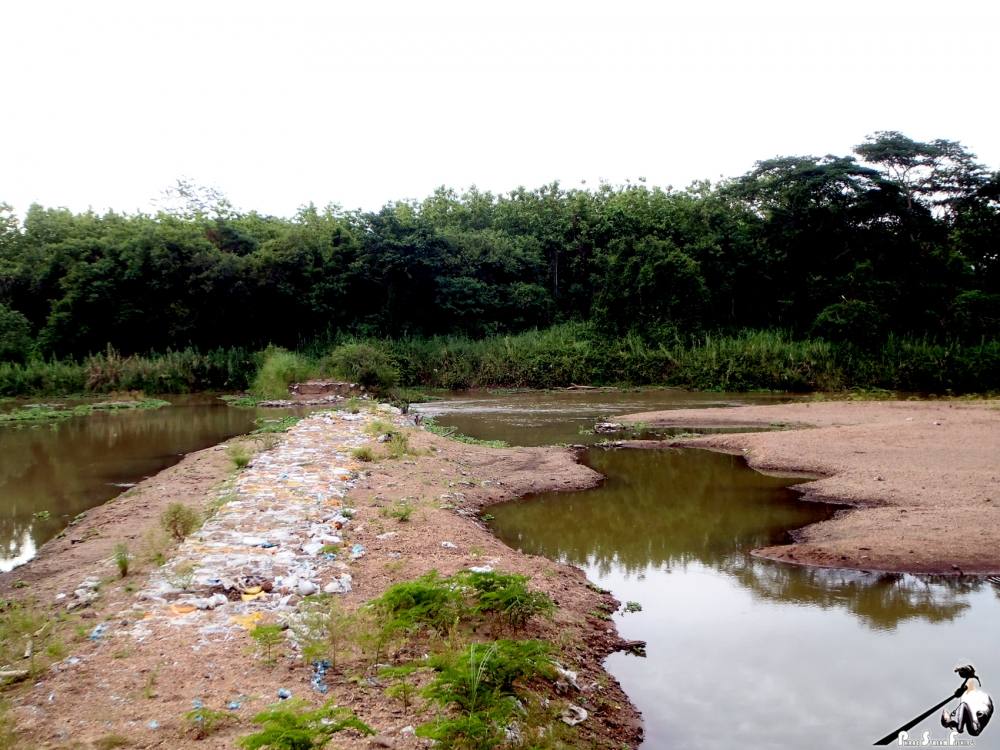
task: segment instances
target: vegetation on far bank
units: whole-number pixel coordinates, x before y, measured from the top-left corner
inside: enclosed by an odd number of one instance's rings
[[[556,184],[502,194],[441,189],[422,201],[395,202],[368,213],[307,206],[291,219],[238,211],[222,197],[183,183],[177,188],[182,208],[153,215],[94,214],[31,206],[23,219],[0,203],[0,395],[96,393],[118,388],[156,393],[250,388],[256,397],[278,397],[287,381],[314,372],[336,372],[356,382],[379,387],[559,386],[574,383],[660,383],[706,389],[875,387],[924,391],[980,391],[997,388],[1000,320],[1000,177],[956,141],[917,142],[895,131],[872,135],[849,156],[783,157],[762,161],[743,177],[676,190],[638,184],[567,190]]]

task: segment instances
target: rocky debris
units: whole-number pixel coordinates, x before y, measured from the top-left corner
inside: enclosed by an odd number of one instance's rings
[[[603,434],[615,433],[623,431],[626,427],[622,424],[617,422],[599,422],[594,425],[594,430],[596,433]]]
[[[203,638],[223,637],[240,628],[251,629],[264,621],[287,622],[296,615],[298,601],[317,593],[344,594],[353,590],[349,562],[365,555],[365,548],[356,542],[342,553],[341,545],[349,542],[354,512],[344,505],[344,498],[356,482],[362,466],[350,455],[353,449],[372,442],[363,428],[375,418],[398,418],[399,411],[385,405],[375,413],[325,412],[299,421],[276,447],[257,456],[226,493],[232,498],[179,548],[176,555],[153,575],[138,597],[144,608],[155,605],[133,629],[132,635],[143,640],[160,624],[197,627]],[[75,596],[84,598],[91,589],[82,587]]]

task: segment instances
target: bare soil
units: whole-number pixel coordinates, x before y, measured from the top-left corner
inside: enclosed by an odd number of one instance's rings
[[[76,635],[66,635],[67,652],[79,662],[63,660],[7,693],[19,734],[19,748],[87,748],[120,746],[142,748],[229,748],[255,728],[250,717],[275,702],[280,687],[315,703],[327,698],[350,708],[381,733],[376,741],[342,733],[330,745],[343,748],[424,748],[429,743],[403,730],[433,718],[437,709],[403,704],[386,696],[386,684],[350,660],[327,673],[328,695],[319,697],[310,687],[311,669],[299,657],[281,656],[275,666],[266,666],[255,654],[245,632],[223,641],[190,642],[187,629],[159,632],[138,643],[126,633],[134,623],[135,590],[142,586],[152,565],[142,561],[143,540],[157,526],[160,511],[172,501],[203,507],[234,470],[222,446],[195,453],[107,504],[93,510],[61,538],[46,544],[36,560],[0,579],[0,589],[20,599],[33,599],[56,614],[64,610],[64,602],[53,603],[58,592],[69,594],[88,575],[103,579],[99,600],[71,616]],[[370,463],[345,502],[357,510],[346,542],[365,545],[366,556],[350,563],[354,589],[340,599],[348,611],[381,594],[388,586],[435,569],[446,575],[478,564],[531,576],[532,586],[549,594],[558,606],[553,620],[535,620],[517,637],[540,638],[555,644],[565,667],[578,672],[577,685],[559,699],[585,707],[591,716],[576,729],[579,746],[601,748],[635,747],[641,739],[641,718],[615,680],[602,669],[604,656],[624,646],[612,623],[600,615],[619,606],[610,595],[591,587],[580,570],[515,551],[501,543],[478,518],[482,508],[533,492],[587,488],[601,482],[600,475],[577,463],[571,451],[557,448],[495,449],[461,444],[419,431],[410,440],[420,456]],[[218,711],[234,700],[240,702],[230,721],[208,739],[195,740],[183,718],[197,700]],[[114,543],[130,539],[137,554],[133,572],[119,581],[111,558]],[[416,508],[411,518],[403,523],[384,511],[404,499]],[[109,622],[109,635],[92,641],[86,633],[98,623]]]
[[[817,402],[730,408],[691,409],[633,414],[615,418],[621,423],[645,423],[652,427],[772,427],[775,431],[713,435],[669,441],[673,445],[704,448],[743,455],[751,467],[766,473],[813,478],[797,487],[806,499],[850,506],[830,519],[797,531],[794,544],[754,550],[755,555],[800,564],[870,570],[960,575],[1000,574],[1000,401],[961,401]]]

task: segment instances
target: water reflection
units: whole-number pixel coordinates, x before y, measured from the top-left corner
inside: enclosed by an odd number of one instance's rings
[[[60,531],[72,517],[120,493],[123,485],[153,474],[177,462],[182,455],[252,429],[255,411],[230,408],[210,397],[178,399],[176,405],[159,410],[98,413],[53,424],[0,429],[0,572],[9,570],[33,557],[36,548]]]
[[[493,508],[495,533],[512,546],[582,566],[590,579],[611,590],[620,601],[639,601],[642,612],[614,615],[622,636],[648,641],[646,660],[615,653],[606,663],[644,715],[647,748],[833,748],[865,746],[954,689],[951,667],[963,658],[974,661],[993,687],[1000,685],[1000,657],[995,648],[996,624],[1000,619],[999,587],[980,581],[804,568],[751,557],[750,549],[783,541],[790,529],[827,517],[831,508],[796,500],[786,481],[757,474],[736,457],[691,450],[650,451],[589,451],[586,461],[609,478],[602,487],[584,492],[546,494]],[[921,726],[934,731],[933,719]]]

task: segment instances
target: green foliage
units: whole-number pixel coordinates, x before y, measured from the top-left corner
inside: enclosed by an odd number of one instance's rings
[[[371,447],[366,445],[367,446],[362,446],[352,449],[351,454],[352,457],[359,461],[366,462],[371,462],[375,460],[375,454]]]
[[[243,469],[248,465],[252,457],[250,452],[246,445],[238,443],[233,443],[228,446],[226,450],[227,455],[237,469]]]
[[[176,541],[181,541],[193,532],[199,525],[201,521],[198,513],[194,509],[179,502],[175,502],[168,505],[161,515],[160,520],[161,527]]]
[[[314,710],[302,700],[290,699],[256,715],[253,721],[263,727],[261,731],[240,739],[237,744],[245,750],[259,750],[266,747],[272,750],[314,750],[324,747],[335,733],[345,730],[352,730],[361,735],[374,735],[375,731],[360,720],[350,709],[335,706],[331,701]]]
[[[387,636],[400,631],[411,632],[426,628],[442,634],[458,622],[466,611],[466,607],[461,587],[448,579],[440,577],[436,570],[412,581],[402,582],[389,587],[380,597],[371,601],[368,605],[377,615],[381,624],[381,631]]]
[[[319,660],[328,660],[332,668],[336,668],[343,654],[354,641],[360,627],[358,618],[354,613],[346,612],[336,598],[324,594],[311,597],[302,602],[297,615],[290,624],[292,636],[301,649],[304,660],[308,663]]]
[[[448,428],[441,425],[433,418],[426,418],[421,424],[428,431],[434,434],[454,440],[465,444],[478,445],[495,448],[501,448],[508,447],[508,443],[501,440],[484,440],[465,435],[452,428]]]
[[[20,362],[26,359],[32,348],[31,327],[30,323],[24,315],[0,302],[0,362]]]
[[[493,621],[495,631],[500,632],[505,629],[516,630],[523,628],[533,616],[551,616],[556,609],[550,597],[542,592],[529,590],[527,586],[528,576],[495,572],[482,573],[478,572],[466,572],[455,577],[471,588],[475,593],[475,602],[472,606],[475,613],[488,617]]]
[[[411,678],[424,668],[418,664],[409,664],[400,666],[383,668],[379,672],[379,676],[392,682],[385,692],[388,697],[400,700],[403,705],[404,711],[408,711],[418,690]]]
[[[385,392],[395,386],[399,379],[399,371],[391,356],[379,346],[368,343],[348,343],[337,347],[330,352],[325,362],[326,367],[342,378],[377,392]]]
[[[127,576],[129,571],[130,563],[132,556],[126,543],[119,543],[115,545],[113,556],[115,564],[119,572],[120,577],[123,578]]]
[[[265,399],[287,399],[289,395],[288,388],[290,384],[306,380],[317,375],[317,367],[303,355],[275,347],[270,347],[262,353],[262,362],[250,386],[251,395]]]
[[[96,412],[136,409],[156,409],[169,406],[169,402],[157,399],[132,399],[128,400],[109,401],[87,404],[82,404],[66,408],[52,408],[47,406],[27,405],[11,411],[0,413],[0,425],[16,425],[30,423],[65,420],[70,418],[87,416]]]
[[[279,625],[271,624],[265,624],[254,627],[250,632],[251,637],[257,645],[259,655],[266,664],[273,664],[275,660],[273,654],[274,649],[282,644],[285,640],[285,636],[283,628]]]
[[[235,719],[231,714],[205,707],[199,707],[185,713],[183,718],[187,726],[187,731],[197,739],[204,739],[211,736],[220,729],[229,724],[235,723]]]
[[[444,749],[455,748],[486,750],[497,746],[504,741],[504,728],[517,710],[515,684],[540,677],[549,678],[555,676],[547,644],[537,641],[499,640],[489,644],[472,644],[462,651],[433,655],[427,662],[438,672],[423,693],[427,698],[443,707],[454,708],[454,714],[441,717],[418,728],[418,735],[436,740]]]
[[[383,516],[393,518],[402,523],[409,521],[415,509],[413,505],[406,501],[400,501],[388,508],[384,508],[381,512]]]
[[[285,433],[303,418],[295,415],[287,415],[276,419],[260,418],[254,420],[257,428],[250,433],[256,435],[274,433]]]

